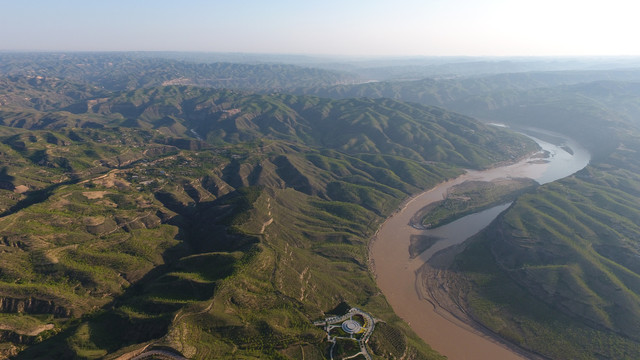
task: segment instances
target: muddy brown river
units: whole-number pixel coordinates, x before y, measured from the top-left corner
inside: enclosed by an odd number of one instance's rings
[[[471,180],[489,181],[500,178],[514,177],[526,177],[534,179],[542,184],[568,176],[585,167],[591,158],[589,152],[577,143],[561,135],[536,129],[526,129],[522,132],[533,138],[550,155],[547,163],[540,163],[539,158],[533,157],[514,164],[482,171],[470,171],[453,180],[442,183],[431,189],[411,198],[395,213],[383,223],[370,245],[370,258],[377,283],[396,313],[407,322],[414,331],[437,351],[453,360],[520,359],[524,357],[508,348],[503,342],[480,332],[452,316],[423,298],[416,272],[438,251],[463,242],[484,228],[503,211],[507,208],[507,204],[466,216],[456,221],[438,228],[427,230],[416,229],[410,225],[411,218],[421,209],[435,201],[442,200],[448,189],[463,182]],[[430,248],[414,259],[409,258],[410,235],[425,235],[436,236],[441,239]]]

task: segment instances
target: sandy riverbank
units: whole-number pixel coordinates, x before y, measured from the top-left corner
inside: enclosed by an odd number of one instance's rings
[[[421,294],[429,294],[421,288],[422,281],[416,281],[416,274],[429,258],[422,255],[412,260],[409,255],[410,235],[422,235],[424,231],[410,226],[412,216],[425,206],[442,199],[449,189],[453,186],[469,180],[489,181],[494,179],[508,177],[523,177],[538,178],[544,171],[547,164],[536,164],[527,159],[518,163],[483,171],[471,171],[453,180],[448,181],[410,199],[380,227],[370,246],[370,258],[377,283],[396,313],[407,322],[416,333],[436,350],[453,360],[520,359],[525,358],[512,350],[495,338],[480,332],[450,314]],[[459,236],[466,238],[476,232],[465,233],[465,229],[461,229]],[[430,250],[435,253],[436,248]]]

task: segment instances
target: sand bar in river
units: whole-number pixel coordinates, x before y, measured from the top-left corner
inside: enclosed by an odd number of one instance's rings
[[[422,298],[416,287],[416,272],[426,260],[423,255],[411,260],[409,254],[410,236],[424,232],[409,225],[414,214],[431,203],[442,199],[449,189],[453,186],[469,180],[489,181],[497,178],[514,177],[524,177],[537,178],[544,172],[546,164],[533,163],[527,159],[515,164],[482,171],[471,171],[455,179],[441,184],[408,200],[401,209],[391,216],[380,228],[370,246],[370,257],[377,284],[385,295],[396,313],[407,322],[416,333],[436,350],[454,360],[523,359],[523,357],[500,343],[497,339],[487,336],[454,318],[441,316],[433,304]],[[472,235],[478,230],[470,229],[468,236]]]

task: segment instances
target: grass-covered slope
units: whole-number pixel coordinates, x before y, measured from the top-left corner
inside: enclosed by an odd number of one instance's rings
[[[280,139],[316,147],[333,149],[350,154],[375,154],[394,155],[421,161],[436,161],[474,168],[483,168],[500,161],[512,160],[520,154],[524,146],[532,150],[532,141],[528,143],[521,137],[497,128],[483,125],[472,119],[442,109],[384,99],[364,99],[332,100],[306,96],[299,97],[287,95],[256,95],[224,90],[220,91],[190,87],[168,86],[131,91],[111,96],[79,101],[74,104],[45,113],[11,104],[0,113],[0,120],[4,125],[32,129],[58,129],[68,127],[101,128],[107,126],[118,126],[156,130],[169,136],[190,137],[216,144],[224,144],[264,139]]]
[[[380,359],[391,353],[397,358],[418,359],[440,358],[394,315],[368,271],[366,245],[376,228],[407,196],[461,173],[462,169],[441,161],[451,161],[461,166],[482,167],[518,157],[532,149],[532,143],[504,131],[480,125],[473,120],[438,109],[385,100],[331,101],[312,97],[266,96],[174,86],[163,87],[86,100],[47,112],[15,103],[2,109],[4,123],[15,127],[1,127],[1,152],[0,276],[2,352],[24,358],[110,358],[141,349],[146,345],[167,346],[193,358],[299,358],[325,358],[327,347],[322,330],[311,324],[342,302],[365,309],[384,321],[384,334],[372,337],[371,352]]]
[[[103,115],[111,119],[111,124],[156,128],[169,134],[197,136],[215,143],[225,143],[251,140],[264,137],[282,139],[318,147],[334,149],[349,153],[374,153],[399,156],[425,161],[440,161],[468,167],[485,167],[498,161],[511,160],[519,153],[523,142],[522,138],[495,128],[484,126],[469,118],[441,109],[385,99],[372,100],[368,99],[330,100],[307,96],[300,97],[285,95],[252,95],[228,91],[214,91],[188,87],[162,87],[125,93],[111,98],[88,103],[86,111],[77,113],[86,116]]]
[[[571,177],[539,188],[536,192],[521,196],[515,204],[484,232],[457,258],[454,268],[462,280],[457,295],[464,298],[473,317],[494,331],[526,347],[550,357],[560,359],[636,359],[640,353],[640,274],[639,259],[640,187],[639,166],[636,154],[640,147],[637,136],[631,130],[618,135],[619,147],[605,159],[598,161]]]
[[[429,182],[407,183],[397,180],[395,188],[373,181],[377,167],[353,157],[335,159],[315,153],[316,161],[334,162],[342,174],[327,172],[310,164],[293,171],[288,161],[281,167],[265,164],[286,155],[277,155],[270,161],[254,154],[241,161],[227,156],[181,151],[151,158],[145,157],[129,166],[55,189],[47,198],[3,218],[7,246],[15,249],[4,253],[2,294],[13,301],[47,302],[48,308],[6,308],[7,313],[49,313],[58,317],[44,321],[63,333],[27,350],[22,356],[101,357],[124,346],[165,336],[160,343],[197,357],[252,356],[263,358],[293,351],[302,345],[323,356],[323,335],[310,323],[342,301],[370,308],[401,332],[406,351],[429,355],[429,351],[408,333],[377,292],[366,263],[366,241],[379,223],[409,191],[459,173],[453,169],[403,160],[422,171]],[[309,195],[295,189],[304,171],[344,184],[344,191],[331,195],[317,182],[301,189]],[[260,163],[260,176],[249,177],[247,185],[276,181],[281,185],[264,188],[242,188],[243,168],[252,173]],[[362,181],[353,191],[344,180],[352,170]],[[305,154],[286,154],[290,162],[307,162]],[[311,195],[325,191],[323,196],[338,199],[348,196],[351,203]],[[77,318],[90,313],[81,323],[65,321],[65,317]],[[114,326],[130,329],[117,334],[108,332]],[[368,166],[369,173],[354,166]],[[15,228],[16,222],[28,225]]]
[[[253,356],[257,358],[285,356],[302,346],[324,357],[324,336],[311,323],[342,301],[368,307],[401,333],[399,340],[413,356],[436,356],[397,319],[377,291],[366,264],[366,243],[379,222],[408,194],[460,173],[449,166],[423,164],[399,157],[374,156],[367,160],[331,151],[321,152],[270,141],[270,153],[243,145],[207,150],[181,150],[164,144],[164,136],[156,137],[145,131],[93,130],[76,129],[68,132],[7,130],[2,194],[7,203],[0,221],[2,241],[1,282],[4,341],[9,353],[26,348],[20,357],[100,358],[125,346],[154,340],[199,358]],[[404,179],[380,165],[393,163],[401,174],[410,170],[421,180]],[[66,152],[70,164],[58,165],[59,152]],[[29,314],[31,321],[18,321]]]

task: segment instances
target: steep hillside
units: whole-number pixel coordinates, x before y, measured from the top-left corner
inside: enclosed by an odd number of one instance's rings
[[[522,138],[494,127],[486,126],[466,117],[437,108],[384,99],[353,99],[336,101],[307,96],[273,95],[256,95],[223,90],[219,91],[199,88],[170,86],[138,90],[106,98],[93,99],[66,107],[64,111],[50,112],[45,114],[32,111],[27,112],[10,108],[0,113],[4,125],[33,129],[45,128],[122,126],[136,128],[155,129],[169,136],[191,137],[217,144],[231,143],[261,139],[280,139],[317,147],[333,149],[352,154],[362,153],[396,155],[420,161],[440,161],[473,168],[482,168],[499,161],[512,160],[522,152]]]
[[[156,128],[166,128],[187,135],[195,133],[211,142],[223,142],[248,141],[263,137],[289,140],[319,147],[335,149],[349,153],[375,153],[401,156],[424,161],[443,161],[469,167],[482,167],[497,161],[509,160],[520,151],[521,140],[517,137],[494,128],[481,125],[472,119],[440,109],[384,99],[375,100],[359,99],[336,101],[311,97],[299,97],[284,95],[248,95],[225,91],[221,92],[202,91],[198,89],[165,87],[128,93],[102,103],[87,111],[101,114],[120,115],[125,119],[135,118]],[[498,147],[506,153],[497,152]]]
[[[572,177],[543,187],[522,197],[489,228],[475,239],[457,259],[452,269],[441,270],[446,282],[442,288],[452,287],[448,295],[476,320],[486,327],[524,347],[554,359],[636,359],[640,351],[638,335],[640,296],[640,275],[636,264],[638,256],[638,186],[640,182],[637,155],[640,145],[638,129],[640,89],[636,81],[638,71],[627,71],[624,79],[608,72],[602,79],[575,73],[568,77],[556,74],[517,74],[465,79],[377,83],[331,88],[332,94],[320,91],[323,95],[337,97],[359,95],[375,97],[386,96],[425,103],[442,105],[487,121],[501,122],[514,126],[534,126],[568,134],[584,144],[594,154],[591,166]],[[431,286],[438,287],[443,279],[431,278]]]
[[[67,132],[21,131],[3,138],[6,164],[2,171],[4,212],[0,220],[2,243],[1,277],[3,342],[14,351],[27,348],[20,356],[27,358],[43,356],[97,358],[134,344],[152,341],[172,347],[190,356],[208,357],[215,348],[216,357],[254,356],[264,358],[288,353],[303,346],[323,357],[324,335],[311,323],[343,301],[369,309],[386,320],[408,348],[402,350],[433,357],[427,347],[406,329],[377,293],[366,263],[366,243],[377,225],[408,194],[460,173],[447,165],[430,165],[392,156],[353,156],[271,141],[262,148],[242,145],[204,150],[183,150],[164,144],[165,138],[156,133],[131,129],[88,130],[76,129]],[[118,333],[110,332],[115,326],[124,330]],[[385,164],[399,173],[380,167]],[[187,326],[190,336],[182,333]]]
[[[427,79],[397,82],[377,82],[353,85],[342,85],[324,88],[299,88],[298,92],[338,99],[356,97],[379,98],[390,98],[434,106],[439,106],[489,122],[500,122],[517,126],[534,126],[568,134],[585,144],[596,157],[609,154],[616,148],[614,127],[624,127],[636,121],[640,113],[638,106],[640,71],[636,69],[619,69],[621,70],[541,72],[520,73],[448,79]]]
[[[522,196],[486,230],[474,239],[466,250],[456,258],[451,276],[455,285],[451,295],[466,306],[469,314],[489,328],[523,346],[555,359],[636,359],[640,351],[640,270],[638,263],[640,244],[638,240],[640,215],[640,164],[636,155],[640,148],[640,133],[636,127],[616,131],[617,148],[606,157],[602,157],[574,176],[538,188],[536,192]]]
[[[0,243],[0,326],[3,353],[23,358],[112,358],[147,346],[168,347],[194,358],[298,358],[301,350],[308,358],[326,357],[325,333],[311,324],[342,303],[359,306],[384,321],[383,332],[371,337],[371,353],[381,359],[389,354],[410,359],[440,359],[398,319],[378,291],[368,271],[366,245],[378,225],[408,196],[461,173],[459,166],[482,167],[521,156],[535,147],[531,142],[507,132],[443,110],[387,100],[334,101],[312,97],[270,96],[172,86],[141,90],[87,100],[45,111],[15,103],[2,109],[3,122],[14,127],[0,127],[2,144]]]

